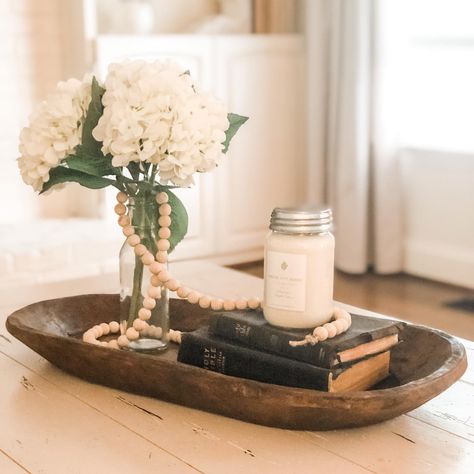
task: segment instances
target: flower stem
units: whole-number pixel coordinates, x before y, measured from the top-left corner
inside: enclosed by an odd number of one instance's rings
[[[139,309],[142,303],[142,297],[141,290],[143,277],[144,265],[139,256],[135,256],[135,263],[132,294],[130,304],[128,321],[127,322],[127,327],[131,327],[133,325],[133,321],[137,318]],[[135,227],[138,231],[141,240],[145,245],[147,244],[145,235],[146,221],[146,199],[141,206],[138,206],[138,201],[135,211]]]
[[[133,321],[137,318],[139,309],[142,302],[141,288],[142,284],[143,274],[143,264],[139,256],[135,256],[135,264],[133,282],[133,287],[131,299],[130,304],[129,315],[127,323],[127,327],[131,327],[133,325]]]

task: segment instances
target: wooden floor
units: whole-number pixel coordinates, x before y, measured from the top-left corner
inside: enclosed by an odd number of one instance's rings
[[[445,303],[465,297],[474,295],[471,290],[453,286],[402,274],[383,276],[370,273],[363,275],[351,275],[336,271],[334,295],[335,300],[388,315],[394,316],[411,322],[434,327],[463,338],[474,340],[474,313],[445,307]],[[232,268],[263,278],[263,262],[257,262],[238,266]]]

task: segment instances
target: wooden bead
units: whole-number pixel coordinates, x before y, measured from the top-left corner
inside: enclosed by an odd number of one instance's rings
[[[118,344],[117,340],[109,340],[107,344],[109,348],[115,349],[119,349],[120,348]]]
[[[248,304],[249,308],[254,309],[255,309],[259,308],[260,304],[260,299],[255,297],[248,299]]]
[[[342,321],[344,321],[345,327],[343,332],[347,331],[351,325],[350,321],[348,321],[348,320],[344,318]]]
[[[127,237],[131,236],[135,234],[135,230],[133,226],[129,225],[123,227],[122,231],[125,236]]]
[[[180,283],[175,279],[172,278],[166,282],[166,287],[171,291],[178,291],[176,290],[180,287]]]
[[[335,307],[333,311],[333,316],[335,320],[344,319],[348,321],[350,324],[351,320],[351,316],[350,313],[346,311],[339,307]]]
[[[336,334],[338,335],[344,332],[348,329],[349,325],[346,319],[338,319],[332,323],[336,329]]]
[[[157,247],[159,251],[168,251],[170,247],[170,243],[168,240],[164,239],[160,239],[157,243]]]
[[[99,326],[101,325],[95,325],[92,329],[94,333],[96,338],[98,338],[102,336],[103,334],[103,329]]]
[[[161,282],[166,283],[169,279],[170,281],[170,275],[168,271],[167,270],[163,270],[158,274],[158,278],[159,278]]]
[[[224,305],[224,300],[217,298],[213,298],[211,301],[211,308],[216,311],[222,310]]]
[[[154,286],[150,286],[147,292],[149,297],[156,299],[160,298],[161,296],[161,287]]]
[[[177,296],[180,298],[187,298],[190,292],[190,290],[186,287],[179,287],[177,290]]]
[[[144,321],[140,319],[135,319],[133,323],[133,327],[136,331],[141,332],[144,330],[148,327],[148,324]]]
[[[247,299],[242,298],[238,298],[235,303],[237,309],[242,310],[246,309],[248,305]]]
[[[158,251],[156,255],[156,260],[160,263],[166,263],[168,259],[168,255],[167,252],[163,251]]]
[[[119,192],[116,196],[116,201],[117,199],[118,203],[122,203],[122,204],[128,201],[128,195],[124,192]]]
[[[147,251],[147,250],[146,246],[140,243],[136,245],[134,249],[135,254],[140,257],[146,253]]]
[[[144,265],[149,265],[156,261],[155,260],[153,254],[148,251],[141,257],[141,260]]]
[[[158,220],[158,223],[160,227],[166,227],[166,228],[170,227],[171,223],[171,218],[168,216],[160,216]]]
[[[102,329],[103,336],[104,335],[108,335],[110,332],[110,328],[108,323],[101,323],[100,326]]]
[[[113,321],[109,323],[109,328],[111,333],[115,333],[119,332],[120,326],[118,322],[117,321]]]
[[[326,323],[321,327],[323,327],[327,330],[328,334],[328,338],[332,338],[333,337],[337,334],[337,330],[333,323]]]
[[[133,247],[139,244],[140,244],[141,239],[140,238],[137,234],[132,234],[134,235],[130,235],[127,239],[128,244]]]
[[[162,239],[169,239],[171,235],[171,230],[167,227],[163,227],[159,229],[158,234],[159,238]]]
[[[159,339],[162,337],[162,328],[160,327],[152,326],[149,330],[150,337],[154,338]]]
[[[125,347],[127,347],[129,343],[129,341],[126,335],[122,335],[118,337],[117,342],[118,346],[122,348]]]
[[[90,332],[86,331],[87,332],[83,334],[83,341],[87,343],[93,344],[96,339],[95,334]]]
[[[127,212],[127,209],[125,205],[120,203],[119,203],[115,205],[114,208],[115,213],[119,216],[125,216]]]
[[[208,308],[210,307],[211,299],[206,295],[204,295],[199,298],[199,306],[204,309]]]
[[[150,309],[145,308],[141,308],[138,312],[138,316],[140,320],[146,321],[150,319],[151,317],[151,313]]]
[[[117,215],[123,215],[125,214],[127,210],[125,205],[121,203],[119,203],[115,205],[114,210]]]
[[[125,335],[130,340],[128,341],[133,341],[138,339],[140,335],[139,334],[137,330],[132,327],[131,327],[129,328],[128,328]]]
[[[143,307],[150,310],[154,309],[156,305],[156,303],[155,299],[149,297],[145,297],[143,300]]]
[[[150,327],[148,323],[147,322],[142,320],[143,324],[144,322],[144,327],[140,332],[141,337],[145,337],[149,335],[149,331]]]
[[[168,203],[164,203],[159,206],[159,214],[163,216],[170,216],[171,214],[171,207]]]
[[[327,339],[328,337],[328,333],[327,329],[321,326],[316,328],[315,328],[313,332],[313,336],[315,336],[318,340],[319,341],[323,341]]]
[[[149,267],[149,271],[154,274],[157,274],[163,270],[164,268],[163,264],[155,261],[151,263]]]
[[[178,331],[170,330],[170,340],[178,344],[181,344],[182,339],[182,335],[181,331]]]
[[[160,286],[162,282],[159,279],[157,275],[152,275],[150,279],[150,281],[151,285],[156,286]]]
[[[192,290],[194,291],[190,291],[187,298],[189,303],[195,304],[198,303],[199,299],[200,299],[201,295],[199,292]]]
[[[126,215],[121,215],[118,219],[118,224],[122,227],[124,227],[130,225],[130,217]]]
[[[231,311],[235,309],[236,305],[234,300],[226,299],[224,302],[223,306],[224,310],[229,311]]]
[[[167,203],[169,200],[168,194],[165,192],[161,192],[157,194],[156,199],[157,203],[161,205],[162,204]]]
[[[95,330],[92,328],[89,329],[83,333],[83,339],[84,337],[88,337],[90,336],[94,338],[95,338]]]

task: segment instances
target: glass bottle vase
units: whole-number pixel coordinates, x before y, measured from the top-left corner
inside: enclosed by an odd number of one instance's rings
[[[120,319],[121,333],[125,333],[126,329],[133,326],[134,320],[138,318],[138,313],[143,305],[143,300],[147,293],[150,283],[151,274],[148,268],[135,253],[134,248],[125,241],[120,251]],[[161,298],[155,300],[156,305],[151,311],[151,318],[147,321],[149,325],[138,340],[130,341],[128,347],[133,350],[143,352],[164,351],[169,345],[169,297],[167,288],[161,286]],[[128,214],[136,234],[140,236],[141,242],[155,256],[157,251],[156,241],[158,236],[158,209],[154,193],[147,193],[140,196],[129,197]]]

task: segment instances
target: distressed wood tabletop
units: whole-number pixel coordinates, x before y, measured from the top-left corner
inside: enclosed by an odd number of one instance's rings
[[[86,382],[59,370],[7,333],[3,322],[13,310],[33,301],[76,294],[117,292],[114,279],[99,281],[85,278],[69,284],[14,288],[0,291],[0,374],[0,474],[25,472],[49,474],[88,473],[182,473],[193,472],[216,473],[298,473],[321,472],[344,473],[374,472],[379,473],[472,473],[474,462],[474,374],[473,369],[474,343],[463,340],[468,354],[469,366],[463,378],[442,394],[416,410],[386,422],[363,428],[321,432],[291,431],[255,425]],[[262,280],[206,262],[175,263],[172,270],[183,282],[200,290],[226,297],[262,295]],[[349,309],[368,314],[372,313],[345,305]]]

